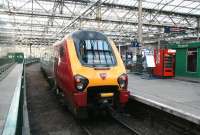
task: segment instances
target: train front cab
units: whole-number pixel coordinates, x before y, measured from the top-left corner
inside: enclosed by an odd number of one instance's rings
[[[76,33],[69,36],[65,38],[62,43],[61,48],[64,50],[56,48],[61,51],[58,52],[65,54],[63,60],[59,58],[57,61],[58,66],[55,69],[57,73],[57,84],[63,91],[66,98],[72,106],[72,109],[76,116],[85,117],[86,111],[90,108],[100,108],[108,105],[116,108],[123,107],[128,101],[129,95],[129,91],[127,90],[128,80],[125,68],[122,61],[120,56],[115,46],[113,41],[109,40],[103,35],[99,33],[96,32]]]

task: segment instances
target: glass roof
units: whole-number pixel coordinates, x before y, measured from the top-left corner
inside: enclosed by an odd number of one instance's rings
[[[23,44],[23,41],[27,41],[33,42],[38,45],[40,45],[43,39],[51,39],[50,44],[66,34],[77,29],[90,29],[102,31],[117,42],[126,42],[130,43],[133,39],[137,38],[138,24],[138,0],[66,0],[62,1],[48,0],[0,0],[0,44],[7,43],[7,39],[5,43],[5,37],[9,37],[14,39],[14,41],[19,41],[17,44]],[[143,25],[143,38],[144,42],[157,41],[159,35],[167,36],[165,35],[164,30],[164,26],[177,27],[185,28],[187,35],[192,35],[196,36],[194,33],[197,33],[198,19],[200,16],[200,0],[142,0],[142,5],[143,11],[142,15]],[[61,34],[58,37],[55,33]]]

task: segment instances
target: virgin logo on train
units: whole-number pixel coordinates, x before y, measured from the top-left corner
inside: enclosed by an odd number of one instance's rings
[[[100,73],[100,75],[101,79],[105,80],[107,76],[107,74],[105,73]]]

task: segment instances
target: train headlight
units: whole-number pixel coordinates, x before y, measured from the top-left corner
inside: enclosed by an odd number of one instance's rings
[[[87,78],[83,76],[79,75],[76,75],[74,76],[75,86],[78,91],[83,91],[87,86],[89,82]]]
[[[118,79],[118,83],[120,87],[120,88],[127,89],[128,82],[128,78],[127,74],[123,74],[119,76]]]

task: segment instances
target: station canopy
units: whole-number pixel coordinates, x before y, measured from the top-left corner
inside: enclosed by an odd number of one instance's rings
[[[82,29],[97,30],[104,33],[120,45],[129,45],[133,40],[138,38],[138,0],[0,0],[0,46],[17,45],[27,45],[44,46],[53,44],[57,40],[61,39],[66,34],[75,30]],[[142,40],[143,44],[157,44],[158,39],[167,41],[189,39],[195,40],[199,38],[200,4],[199,0],[142,0],[142,32]]]

